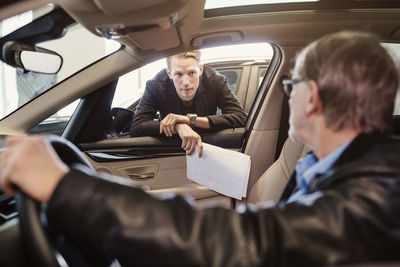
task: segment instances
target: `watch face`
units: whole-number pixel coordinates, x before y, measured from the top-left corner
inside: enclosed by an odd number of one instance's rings
[[[191,127],[192,126],[194,126],[195,122],[196,124],[197,114],[191,113],[187,114],[188,118],[189,117]]]

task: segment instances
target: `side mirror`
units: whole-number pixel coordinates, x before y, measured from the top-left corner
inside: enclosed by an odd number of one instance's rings
[[[1,56],[1,60],[10,65],[14,67],[18,67],[28,71],[47,74],[56,74],[60,69],[62,65],[63,61],[62,57],[58,54],[52,51],[34,46],[30,45],[23,44],[13,41],[9,41],[3,45],[2,50]]]

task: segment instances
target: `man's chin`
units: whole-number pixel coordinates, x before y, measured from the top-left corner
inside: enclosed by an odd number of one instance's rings
[[[193,95],[189,96],[180,96],[180,99],[185,102],[190,102],[194,99],[194,95],[192,96]]]
[[[288,135],[291,140],[292,141],[298,143],[303,143],[303,140],[297,135],[296,134],[293,129],[294,128],[290,128],[288,132]]]

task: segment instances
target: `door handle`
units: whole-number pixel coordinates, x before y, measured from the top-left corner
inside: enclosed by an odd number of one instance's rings
[[[132,179],[149,179],[154,178],[155,174],[154,172],[148,172],[150,173],[129,174],[127,175]]]

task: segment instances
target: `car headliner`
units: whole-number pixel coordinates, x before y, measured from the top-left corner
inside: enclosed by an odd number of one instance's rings
[[[241,42],[267,41],[279,44],[304,43],[317,38],[326,33],[340,30],[345,28],[372,31],[380,35],[384,41],[394,41],[399,40],[399,34],[396,30],[400,27],[400,1],[323,0],[315,2],[270,4],[213,9],[203,11],[204,1],[200,0],[171,1],[163,0],[142,1],[122,0],[113,1],[99,0],[78,0],[74,1],[62,0],[49,1],[41,0],[32,0],[15,2],[0,9],[0,19],[19,13],[22,9],[27,10],[49,3],[54,3],[63,7],[78,21],[97,35],[96,27],[119,24],[136,27],[148,25],[158,25],[162,23],[162,27],[135,31],[119,40],[136,51],[142,50],[144,59],[149,52],[154,56],[156,51],[163,51],[168,54],[195,46],[210,46],[219,44],[221,41],[234,43]],[[166,26],[164,22],[171,19],[171,15],[178,15],[177,22]]]

